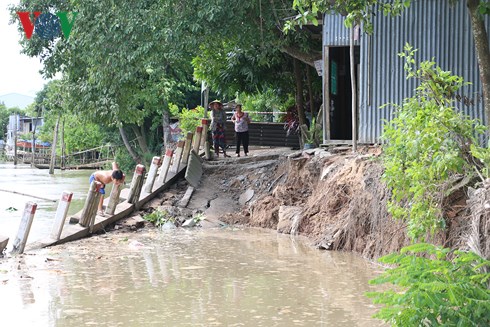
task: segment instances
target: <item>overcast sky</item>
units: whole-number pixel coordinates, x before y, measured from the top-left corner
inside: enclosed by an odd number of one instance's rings
[[[2,1],[0,3],[0,80],[0,96],[10,93],[17,93],[31,96],[35,96],[36,92],[41,90],[45,82],[39,72],[42,66],[37,58],[31,58],[20,53],[21,47],[18,43],[21,37],[15,25],[9,25],[9,14],[7,9],[10,4],[19,3],[15,0],[7,0],[6,2]]]

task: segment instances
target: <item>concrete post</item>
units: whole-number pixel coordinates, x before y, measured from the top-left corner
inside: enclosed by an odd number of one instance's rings
[[[0,257],[4,256],[3,255],[4,250],[7,246],[9,239],[8,237],[1,235],[0,236]]]
[[[187,135],[185,142],[181,163],[185,165],[187,164],[189,155],[191,148],[193,136],[193,134],[192,132],[188,132]]]
[[[211,160],[212,157],[211,156],[210,145],[209,141],[206,140],[204,144],[205,158],[207,160]]]
[[[199,150],[203,128],[202,126],[198,126],[197,128],[196,126],[196,131],[193,144],[193,149],[199,156]]]
[[[145,166],[140,164],[136,166],[135,170],[131,184],[128,197],[127,202],[136,205],[139,200],[140,195],[142,187],[143,187],[144,177],[146,172],[146,168],[144,167]]]
[[[23,254],[24,250],[33,220],[37,208],[37,204],[32,202],[27,202],[24,211],[19,228],[18,232],[13,244],[13,248],[12,253]]]
[[[111,216],[114,215],[115,211],[116,208],[119,203],[120,194],[122,189],[124,188],[124,184],[120,184],[116,185],[114,184],[110,195],[108,204],[105,211],[106,214]]]
[[[90,186],[84,206],[81,215],[79,224],[84,227],[88,227],[91,222],[95,217],[97,213],[98,205],[100,198],[101,194],[100,193],[100,189],[102,188],[103,184],[97,181],[93,181]]]
[[[203,127],[200,144],[200,147],[203,147],[205,150],[205,143],[208,139],[209,121],[208,119],[202,119],[201,122],[201,126]]]
[[[63,192],[56,211],[55,220],[52,228],[51,235],[50,235],[53,240],[57,241],[60,239],[66,218],[72,198],[73,194],[72,192],[67,192]]]
[[[171,160],[173,155],[173,150],[167,148],[161,169],[158,181],[160,182],[158,183],[164,184],[166,179],[167,175],[170,165]]]
[[[156,156],[154,157],[153,157],[149,172],[146,181],[144,188],[145,193],[151,193],[157,174],[158,168],[160,166],[161,162],[161,158]]]
[[[182,155],[185,141],[180,141],[177,143],[177,147],[174,156],[171,168],[170,167],[170,172],[177,173],[179,169],[179,167],[181,160]]]

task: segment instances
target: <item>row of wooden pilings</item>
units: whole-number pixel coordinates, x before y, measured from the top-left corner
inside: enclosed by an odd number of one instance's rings
[[[155,181],[161,185],[165,184],[169,171],[176,174],[185,166],[189,172],[188,162],[192,152],[197,157],[201,149],[205,150],[206,156],[209,160],[209,145],[207,137],[209,124],[209,120],[202,118],[201,125],[197,127],[195,133],[188,132],[185,140],[178,141],[175,150],[167,149],[162,157],[154,156],[147,175],[145,165],[140,164],[136,166],[126,201],[134,206],[138,211],[141,192],[149,194],[153,193]],[[104,184],[94,180],[90,186],[78,223],[83,227],[89,228],[89,232],[93,233],[94,224],[101,195],[100,191]],[[23,214],[18,232],[13,244],[12,254],[19,254],[24,252],[27,240],[37,207],[37,203],[27,201]],[[64,191],[59,201],[52,229],[49,238],[52,244],[60,241],[73,193]],[[105,216],[113,216],[119,202],[123,184],[113,186],[105,212]],[[8,244],[8,238],[0,235],[0,256]]]

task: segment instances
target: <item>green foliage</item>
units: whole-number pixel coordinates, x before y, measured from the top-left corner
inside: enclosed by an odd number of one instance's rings
[[[301,126],[301,130],[303,141],[306,144],[311,144],[317,146],[320,144],[320,140],[323,132],[322,126],[321,125],[316,123],[316,119],[313,117],[309,127],[308,128],[305,124]]]
[[[272,112],[277,112],[279,111],[284,112],[286,109],[286,105],[288,102],[289,97],[286,95],[281,95],[275,90],[271,89],[267,89],[262,92],[257,92],[252,94],[242,93],[238,96],[237,100],[243,105],[243,110],[249,113],[249,115],[252,121],[271,121],[273,117]],[[271,113],[269,114],[257,114],[254,112],[260,112]]]
[[[130,155],[125,147],[121,147],[116,150],[115,157],[115,162],[117,162],[120,169],[128,175],[128,173],[132,173],[134,170],[136,165],[133,159]]]
[[[399,55],[406,60],[405,67],[408,78],[416,78],[420,83],[412,98],[405,99],[402,105],[394,105],[394,118],[386,123],[382,137],[385,141],[383,160],[385,168],[383,179],[392,191],[387,210],[396,218],[407,220],[408,235],[413,239],[423,238],[426,232],[433,232],[445,226],[441,210],[444,193],[451,185],[448,181],[457,174],[472,175],[475,171],[475,161],[469,146],[477,143],[476,136],[484,132],[485,128],[478,121],[470,119],[454,108],[454,95],[464,83],[462,78],[442,70],[432,61],[422,62],[416,70],[414,55],[416,50],[406,44],[405,51]]]
[[[383,263],[397,266],[388,270],[378,277],[370,281],[371,284],[379,284],[390,283],[396,286],[396,291],[390,290],[379,292],[372,292],[367,294],[376,303],[386,305],[375,316],[395,326],[490,326],[490,291],[488,287],[490,279],[490,261],[486,260],[471,252],[454,251],[429,244],[422,243],[403,248],[400,254],[391,254],[380,259]]]
[[[148,221],[152,223],[157,227],[159,227],[166,223],[168,221],[173,221],[173,220],[169,215],[167,211],[163,211],[157,209],[151,213],[144,216],[143,218]]]
[[[196,127],[201,126],[201,119],[205,118],[204,111],[204,107],[199,106],[194,109],[183,108],[181,112],[177,114],[179,121],[179,126],[185,136],[189,132],[195,133]]]
[[[318,18],[320,14],[331,12],[332,13],[338,13],[346,16],[345,21],[345,25],[349,28],[362,23],[364,31],[370,34],[373,32],[372,18],[376,10],[381,12],[385,15],[399,15],[406,8],[410,6],[411,0],[394,0],[389,2],[376,0],[293,0],[293,7],[298,13],[294,18],[288,21],[285,25],[284,30],[288,31],[292,30],[295,26],[302,26],[308,23],[318,25]]]
[[[205,219],[206,218],[204,214],[202,213],[195,213],[197,214],[193,215],[193,218],[192,218],[196,224]]]

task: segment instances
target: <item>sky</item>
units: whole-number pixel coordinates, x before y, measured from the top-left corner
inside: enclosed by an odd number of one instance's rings
[[[16,25],[9,25],[9,14],[7,9],[9,5],[18,3],[18,1],[12,0],[0,1],[0,92],[0,96],[11,93],[17,93],[34,97],[37,92],[42,90],[43,86],[47,81],[43,79],[39,71],[43,67],[38,58],[32,58],[20,53],[21,49],[19,42],[21,36],[17,30]]]

